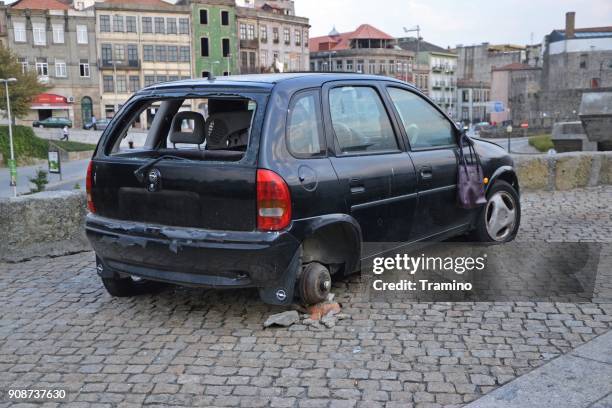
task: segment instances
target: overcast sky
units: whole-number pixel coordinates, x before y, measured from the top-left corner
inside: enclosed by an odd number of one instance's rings
[[[540,42],[544,36],[554,29],[564,27],[566,11],[576,11],[576,27],[612,26],[612,0],[354,0],[295,0],[297,16],[309,17],[311,26],[310,37],[327,35],[334,25],[339,32],[352,31],[360,24],[368,23],[393,36],[403,35],[403,27],[412,28],[419,24],[423,39],[444,47],[449,46],[476,44],[484,42],[501,43],[526,44],[530,42],[532,33],[534,42]]]

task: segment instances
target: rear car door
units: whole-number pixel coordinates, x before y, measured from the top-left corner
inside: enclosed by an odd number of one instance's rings
[[[373,81],[355,81],[350,83],[340,82],[332,82],[324,86],[324,99],[325,122],[329,145],[334,146],[334,155],[330,159],[339,179],[340,188],[350,213],[360,223],[364,243],[405,241],[409,238],[399,228],[398,220],[407,217],[412,218],[416,205],[416,194],[398,190],[394,187],[394,177],[396,169],[405,169],[407,163],[411,166],[410,160],[404,151],[404,146],[392,117],[385,106],[378,83]],[[367,252],[367,244],[365,256],[372,254]]]
[[[418,181],[418,201],[413,232],[417,239],[423,239],[437,235],[451,232],[469,223],[470,211],[457,207],[456,199],[457,165],[458,157],[457,130],[450,120],[425,98],[407,87],[393,85],[387,87],[388,95],[403,126],[404,133],[410,149],[410,154],[416,170]]]

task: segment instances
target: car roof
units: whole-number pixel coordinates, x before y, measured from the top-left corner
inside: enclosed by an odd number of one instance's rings
[[[271,88],[278,84],[291,82],[297,85],[300,83],[308,83],[310,87],[314,83],[322,84],[331,81],[354,80],[362,80],[389,81],[406,84],[406,83],[394,78],[385,76],[354,73],[324,72],[295,72],[291,73],[257,74],[236,75],[216,77],[212,79],[204,78],[191,79],[160,83],[147,87],[143,91],[156,89],[161,91],[165,88],[188,87],[209,86],[213,85],[222,86],[245,86],[267,88]]]

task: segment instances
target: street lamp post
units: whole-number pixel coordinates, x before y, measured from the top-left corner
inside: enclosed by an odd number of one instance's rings
[[[13,83],[18,80],[15,78],[9,78],[7,79],[0,79],[5,85],[6,100],[7,106],[7,114],[9,134],[10,156],[10,163],[9,167],[11,175],[11,184],[13,188],[13,193],[14,197],[17,197],[16,181],[16,166],[14,154],[14,150],[12,128],[12,122],[10,106],[9,90],[8,85],[9,83]]]
[[[214,78],[214,66],[215,64],[219,64],[222,62],[218,61],[210,61],[211,69],[210,73],[209,78]]]

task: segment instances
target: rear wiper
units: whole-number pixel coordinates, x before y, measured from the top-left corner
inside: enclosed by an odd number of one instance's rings
[[[149,161],[134,171],[135,176],[139,182],[143,182],[144,178],[144,174],[147,169],[153,166],[159,162],[166,159],[173,160],[190,160],[185,158],[177,156],[171,155],[163,155]]]

